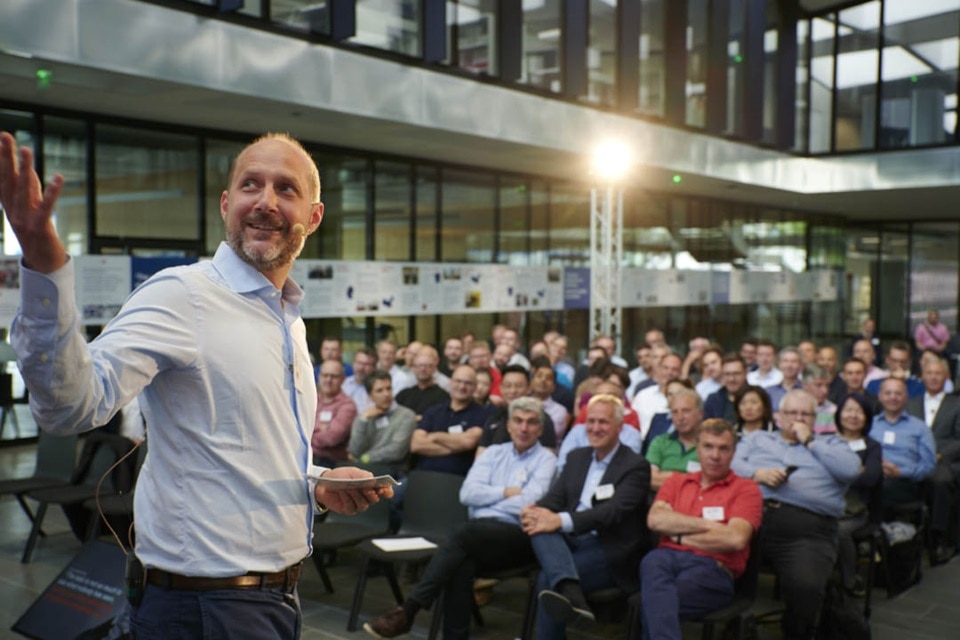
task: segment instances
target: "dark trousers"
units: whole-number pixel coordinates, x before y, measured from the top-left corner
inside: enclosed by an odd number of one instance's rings
[[[580,584],[581,590],[585,593],[616,586],[608,565],[606,556],[598,537],[589,533],[578,535],[559,533],[545,533],[532,536],[531,541],[534,553],[541,568],[537,586],[537,592],[547,589],[553,589],[561,580],[568,579],[577,580]],[[536,630],[538,640],[563,639],[565,635],[565,625],[548,615],[542,608],[538,608]]]
[[[931,519],[931,529],[933,533],[941,537],[941,541],[950,545],[956,545],[956,539],[948,539],[952,531],[956,534],[955,528],[957,497],[957,478],[949,462],[941,459],[937,464],[930,479]]]
[[[838,545],[838,526],[836,518],[816,514],[806,510],[784,504],[779,507],[767,506],[764,511],[761,533],[761,557],[763,562],[772,566],[778,578],[786,610],[783,620],[783,637],[788,640],[807,640],[813,637],[827,582],[836,561]]]
[[[444,594],[443,636],[447,640],[467,638],[472,608],[472,582],[477,574],[486,571],[496,571],[534,562],[534,557],[529,538],[518,525],[491,519],[480,519],[470,521],[459,527],[446,544],[441,547],[431,559],[410,598],[425,608],[429,608],[443,588]]]
[[[640,573],[642,600],[643,640],[682,640],[680,620],[698,618],[729,603],[734,596],[734,583],[730,574],[720,567],[716,560],[685,551],[663,548],[649,552],[641,562]]]
[[[135,640],[193,640],[197,638],[231,638],[258,640],[296,640],[300,635],[302,618],[297,590],[290,592],[282,588],[197,591],[167,589],[148,584],[139,607],[133,607],[131,622],[131,637]]]

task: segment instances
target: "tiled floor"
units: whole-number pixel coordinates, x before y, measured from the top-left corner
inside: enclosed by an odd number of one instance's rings
[[[11,496],[0,497],[0,638],[16,638],[10,627],[82,546],[71,534],[62,513],[53,508],[48,516],[48,537],[40,541],[30,564],[24,566],[19,560],[30,523]],[[926,569],[922,583],[895,599],[888,600],[884,591],[874,590],[873,637],[877,640],[913,640],[952,639],[960,637],[960,559],[943,566]],[[355,555],[348,551],[342,553],[330,572],[336,589],[335,594],[326,594],[312,565],[308,564],[301,582],[305,640],[327,640],[331,638],[366,638],[362,631],[350,633],[345,630],[349,607],[356,578],[357,562]],[[519,635],[525,594],[525,583],[516,580],[497,586],[490,603],[482,609],[485,626],[474,631],[473,637],[483,640],[509,640]],[[0,447],[0,478],[28,475],[33,468],[34,446]],[[383,579],[372,578],[363,604],[362,619],[378,613],[393,604]],[[606,623],[585,631],[572,631],[569,636],[578,640],[620,638],[624,632],[620,625]],[[428,615],[421,615],[411,635],[422,638],[427,636]],[[774,628],[761,629],[761,638],[775,638],[780,636]],[[766,611],[775,606],[773,602],[760,602],[757,609]],[[697,628],[692,626],[684,634],[691,638],[699,637]],[[761,591],[770,592],[769,585],[763,583]],[[24,412],[22,422],[30,422]]]

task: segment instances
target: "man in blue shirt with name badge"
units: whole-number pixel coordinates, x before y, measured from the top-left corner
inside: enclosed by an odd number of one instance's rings
[[[879,398],[883,411],[874,418],[870,436],[882,445],[884,482],[883,495],[885,505],[893,505],[914,500],[919,496],[920,483],[932,474],[936,464],[936,445],[931,430],[924,421],[905,412],[908,394],[906,383],[902,378],[888,377],[880,383]]]

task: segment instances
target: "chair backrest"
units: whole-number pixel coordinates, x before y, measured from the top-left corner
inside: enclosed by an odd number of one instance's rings
[[[114,464],[130,451],[134,444],[128,438],[111,434],[94,432],[87,436],[78,462],[71,480],[72,484],[79,485],[96,486],[100,480]],[[104,481],[102,488],[103,493],[117,493],[130,491],[135,483],[137,456],[130,456],[115,468]]]
[[[41,430],[38,435],[37,455],[34,476],[52,478],[68,483],[72,478],[77,458],[77,442],[78,436],[74,434],[64,436],[52,435]]]
[[[442,541],[458,526],[467,521],[467,508],[460,503],[459,493],[465,477],[458,475],[432,471],[415,471],[409,473],[403,509],[403,522],[398,533],[402,535],[413,535],[422,536],[435,541]]]
[[[13,375],[9,373],[0,373],[0,406],[10,406],[14,403],[13,390]]]

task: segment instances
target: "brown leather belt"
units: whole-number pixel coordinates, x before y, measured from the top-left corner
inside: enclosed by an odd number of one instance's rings
[[[158,569],[150,568],[146,570],[146,583],[168,589],[205,591],[209,590],[242,589],[282,588],[291,592],[296,586],[300,576],[302,562],[275,573],[265,573],[251,572],[240,576],[216,578],[185,576]]]

